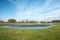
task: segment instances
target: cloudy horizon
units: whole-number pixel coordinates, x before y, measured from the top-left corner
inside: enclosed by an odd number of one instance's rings
[[[11,19],[11,18],[15,19],[19,21],[20,20],[27,20],[25,19],[31,20],[44,21],[58,20],[60,20],[60,0],[0,0],[0,19],[5,20]]]

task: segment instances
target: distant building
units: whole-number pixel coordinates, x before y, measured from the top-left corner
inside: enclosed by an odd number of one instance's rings
[[[52,23],[60,23],[60,20],[53,20]]]

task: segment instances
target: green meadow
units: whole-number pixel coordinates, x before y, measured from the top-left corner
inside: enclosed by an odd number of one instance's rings
[[[60,23],[54,23],[56,24],[52,24],[55,26],[45,29],[12,29],[4,28],[0,28],[0,40],[60,40]]]

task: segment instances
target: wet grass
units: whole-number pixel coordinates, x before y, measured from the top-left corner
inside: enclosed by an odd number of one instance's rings
[[[4,28],[0,28],[0,40],[60,40],[60,23],[56,23],[54,24],[55,26],[50,28],[44,29],[10,29]]]

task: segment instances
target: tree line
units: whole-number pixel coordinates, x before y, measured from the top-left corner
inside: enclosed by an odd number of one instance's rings
[[[3,20],[0,20],[0,23],[37,23],[39,21],[27,21],[29,20],[23,21],[24,20],[17,22],[17,20],[13,19],[9,19],[8,22],[4,22]]]
[[[8,22],[4,22],[3,20],[0,20],[0,23],[16,23],[18,22],[14,19],[9,19]],[[40,21],[40,23],[60,23],[60,20],[52,20],[51,22],[47,21],[49,22]],[[38,23],[38,21],[33,21],[35,20],[31,21],[25,20],[27,21],[20,21],[17,23]]]

